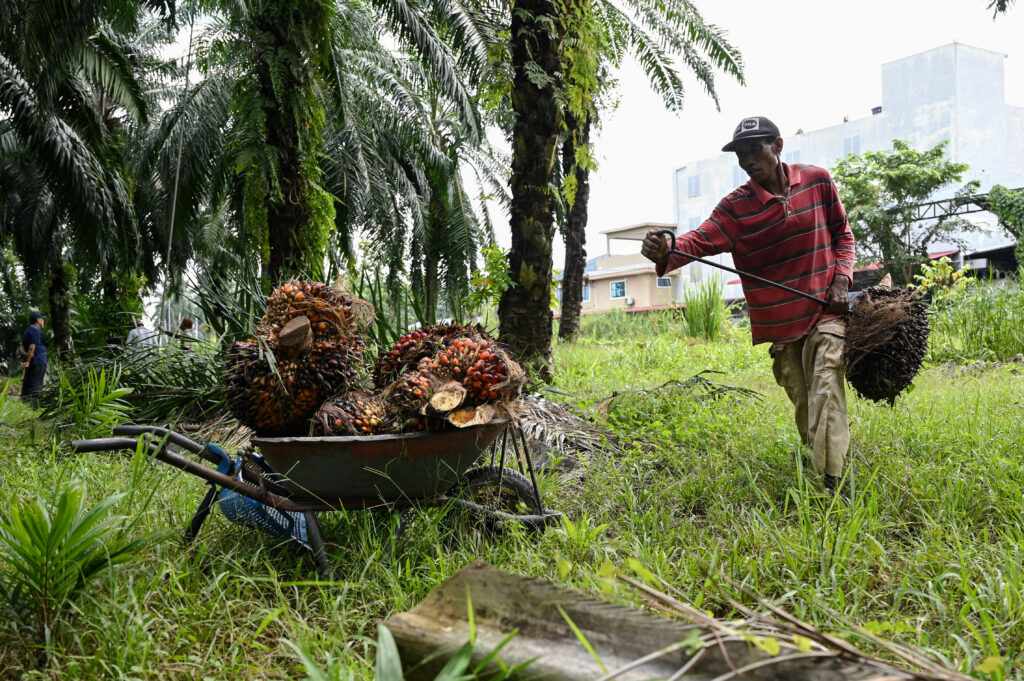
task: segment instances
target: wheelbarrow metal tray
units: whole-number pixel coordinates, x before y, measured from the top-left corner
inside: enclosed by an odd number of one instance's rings
[[[447,492],[472,465],[509,423],[503,419],[463,429],[435,433],[423,432],[375,436],[343,436],[256,438],[252,440],[273,470],[282,476],[281,484],[298,496],[338,502],[343,506],[352,508],[435,498]]]

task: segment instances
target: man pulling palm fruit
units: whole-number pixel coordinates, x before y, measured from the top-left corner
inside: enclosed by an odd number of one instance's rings
[[[769,343],[774,376],[795,407],[795,419],[801,439],[812,451],[812,465],[830,490],[837,489],[850,439],[844,383],[843,347],[854,256],[854,238],[834,184],[827,170],[816,166],[782,163],[780,156],[784,144],[776,125],[764,117],[743,118],[723,151],[736,153],[738,163],[751,179],[721,200],[710,216],[695,229],[675,238],[674,250],[700,257],[731,252],[736,268],[825,299],[828,309],[810,300],[740,276],[748,306],[754,343]],[[674,254],[666,239],[654,229],[644,237],[641,253],[655,263],[658,277],[689,262],[685,256]]]

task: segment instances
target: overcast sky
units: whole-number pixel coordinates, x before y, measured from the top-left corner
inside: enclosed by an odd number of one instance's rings
[[[746,87],[721,77],[717,87],[722,111],[691,78],[685,110],[677,115],[668,113],[650,89],[642,72],[632,63],[621,71],[619,109],[607,116],[595,144],[601,167],[593,177],[586,247],[590,258],[605,252],[605,241],[598,231],[645,221],[674,222],[672,177],[674,168],[719,152],[741,117],[764,114],[778,124],[784,138],[800,128],[809,131],[870,115],[870,108],[881,104],[881,64],[956,41],[1005,53],[1007,103],[1024,106],[1024,0],[994,21],[985,0],[865,0],[845,2],[814,0],[695,0],[706,20],[725,29],[732,43],[741,51],[745,66]],[[555,269],[562,269],[564,249],[556,235]],[[511,241],[506,222],[499,230],[498,240],[507,247]],[[638,250],[638,244],[621,241],[616,253]]]

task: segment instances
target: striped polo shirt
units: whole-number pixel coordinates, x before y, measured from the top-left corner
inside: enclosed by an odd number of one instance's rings
[[[790,198],[782,200],[751,180],[722,199],[709,218],[695,229],[676,238],[676,249],[700,257],[731,252],[736,268],[823,298],[835,275],[845,275],[851,279],[854,260],[854,239],[835,186],[827,170],[804,164],[783,165],[790,184]],[[740,276],[748,306],[754,344],[765,342],[793,342],[805,336],[820,322],[838,318],[824,313],[825,306],[765,284]],[[658,277],[689,262],[684,256],[674,255],[656,267]]]

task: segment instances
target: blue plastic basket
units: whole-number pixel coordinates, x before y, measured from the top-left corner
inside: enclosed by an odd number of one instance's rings
[[[222,513],[230,521],[242,526],[262,531],[273,536],[294,541],[309,549],[306,520],[302,513],[293,511],[281,511],[228,489],[222,489],[217,499]],[[206,448],[221,458],[217,471],[242,481],[242,460],[240,455],[233,463],[227,451],[212,443],[207,443]],[[269,472],[269,468],[259,455],[252,455],[252,460],[262,469]]]

